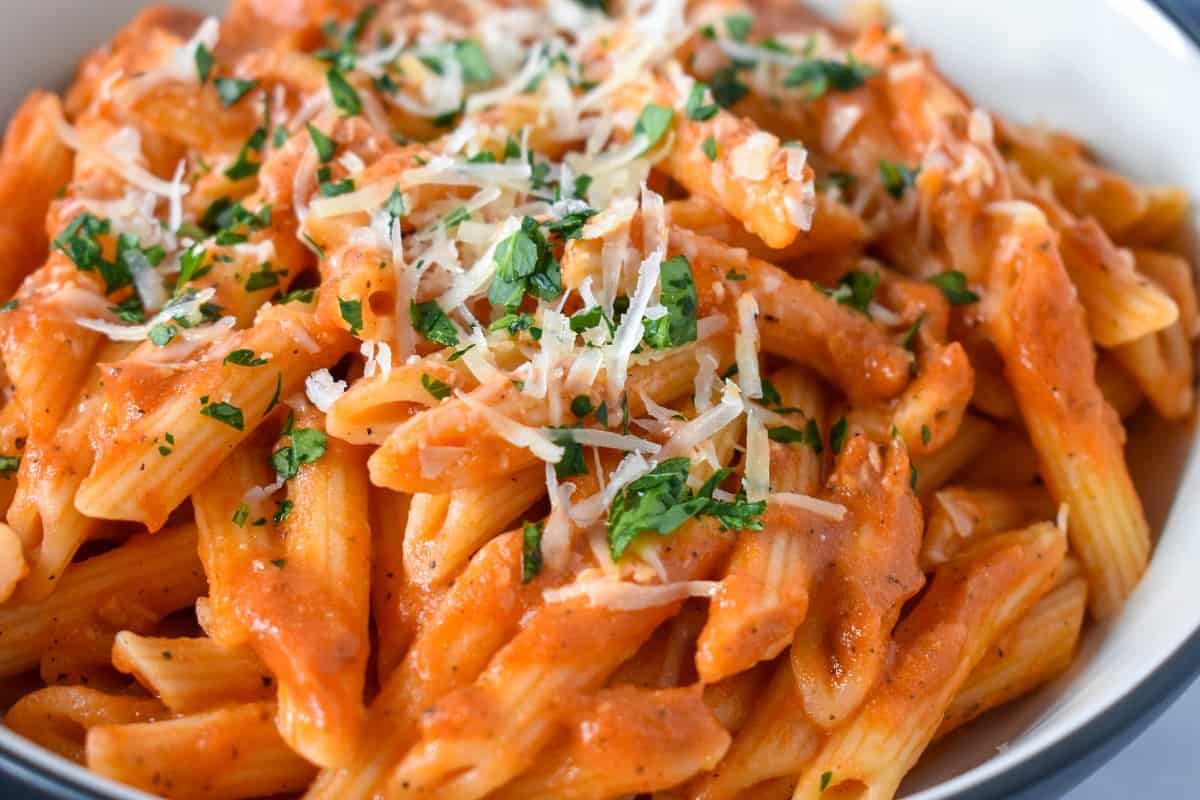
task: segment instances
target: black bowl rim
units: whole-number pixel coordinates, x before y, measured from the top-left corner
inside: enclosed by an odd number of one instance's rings
[[[1200,626],[1172,654],[1127,693],[1079,729],[958,794],[954,800],[1035,800],[1064,794],[1121,751],[1163,713],[1200,675]],[[107,781],[101,794],[94,792],[72,771],[54,771],[16,751],[0,736],[0,777],[16,783],[8,788],[34,790],[56,800],[127,800],[144,792]],[[1137,0],[1157,12],[1184,36],[1200,56],[1200,18],[1187,18],[1171,6],[1171,0]],[[69,766],[76,766],[48,752],[44,754]]]

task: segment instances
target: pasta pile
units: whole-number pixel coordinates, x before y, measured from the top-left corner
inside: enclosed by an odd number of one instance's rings
[[[1191,415],[1196,301],[1190,265],[1170,250],[1188,202],[1178,189],[1140,187],[1103,168],[1070,136],[1003,121],[976,107],[885,19],[829,23],[781,1],[557,0],[524,4],[235,0],[224,21],[153,7],[83,61],[67,94],[32,93],[11,122],[0,159],[0,347],[7,387],[0,415],[0,662],[11,729],[107,777],[170,798],[238,798],[303,792],[307,798],[890,798],[930,742],[1065,671],[1086,617],[1110,618],[1137,584],[1150,554],[1149,530],[1125,463],[1123,419],[1146,405],[1170,420]]]

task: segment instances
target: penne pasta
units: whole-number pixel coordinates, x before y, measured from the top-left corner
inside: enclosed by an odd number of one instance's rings
[[[1192,344],[1200,325],[1192,267],[1175,252],[1189,200],[1179,189],[1131,183],[1066,134],[1020,126],[984,111],[876,9],[857,9],[841,24],[784,3],[430,3],[231,0],[225,18],[151,7],[86,56],[62,97],[35,91],[13,115],[0,156],[0,556],[0,710],[15,733],[129,787],[163,797],[436,800],[653,797],[663,800],[890,797],[934,740],[1068,672],[1091,619],[1111,620],[1146,569],[1152,540],[1125,454],[1124,418],[1186,419],[1195,406]]]

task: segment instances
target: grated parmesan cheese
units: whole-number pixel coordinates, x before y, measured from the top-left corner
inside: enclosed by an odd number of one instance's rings
[[[802,509],[830,519],[836,521],[840,521],[844,519],[847,513],[846,507],[840,504],[834,503],[804,494],[778,492],[770,494],[767,499],[769,504],[775,504],[789,506]]]
[[[319,410],[324,413],[328,413],[333,404],[346,392],[347,382],[340,380],[335,380],[328,369],[319,369],[308,375],[305,381],[305,393],[309,401]]]
[[[760,399],[763,395],[762,383],[759,366],[759,341],[757,323],[758,307],[754,295],[747,293],[738,298],[737,305],[739,327],[735,340],[735,351],[738,370],[738,383],[745,394],[752,399]]]
[[[543,600],[548,603],[566,602],[579,598],[586,598],[589,605],[621,611],[632,611],[665,605],[692,597],[712,597],[720,586],[719,582],[696,580],[654,585],[644,585],[608,578],[581,580],[572,584],[543,592]]]

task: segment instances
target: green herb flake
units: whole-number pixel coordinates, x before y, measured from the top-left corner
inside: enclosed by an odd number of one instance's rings
[[[710,81],[710,86],[714,101],[723,108],[729,108],[735,105],[747,95],[750,90],[749,86],[738,80],[736,67],[731,65],[717,69]]]
[[[594,409],[592,400],[586,395],[579,395],[572,399],[570,408],[576,418],[582,419],[591,413]]]
[[[313,145],[322,164],[328,163],[334,158],[336,151],[336,143],[328,136],[315,127],[312,123],[307,123],[306,127]]]
[[[277,525],[285,521],[290,515],[294,508],[294,501],[288,499],[284,499],[279,504],[278,508],[272,516],[272,521]]]
[[[159,323],[152,327],[148,334],[148,339],[157,346],[163,347],[170,343],[177,335],[179,331],[178,327],[174,325],[166,323]]]
[[[253,292],[277,286],[279,285],[279,276],[284,275],[285,271],[278,271],[272,270],[269,262],[263,262],[258,270],[249,274],[245,282],[245,287],[247,292]]]
[[[227,354],[223,360],[223,364],[232,364],[247,367],[255,367],[263,365],[267,363],[267,359],[256,357],[254,351],[249,349],[236,349]]]
[[[225,108],[231,107],[257,86],[257,82],[253,80],[247,80],[227,78],[217,78],[213,82],[222,104]]]
[[[273,395],[268,404],[263,414],[264,419],[278,404],[280,399],[282,386],[282,373],[277,374],[277,383]]]
[[[194,53],[194,61],[201,86],[205,85],[210,77],[214,62],[213,54],[206,45],[202,43],[198,43]]]
[[[465,207],[459,206],[444,216],[443,223],[444,227],[448,229],[456,227],[470,219],[470,214]]]
[[[244,420],[242,410],[236,406],[227,402],[207,403],[208,397],[201,397],[201,414],[227,425],[239,431],[244,430]]]
[[[718,155],[717,144],[714,136],[710,135],[704,139],[701,145],[701,150],[711,163],[716,161]]]
[[[696,340],[698,333],[697,312],[698,306],[697,293],[690,264],[686,257],[678,254],[662,264],[660,279],[660,304],[667,309],[667,314],[655,320],[644,320],[644,340],[653,350],[680,346]]]
[[[749,503],[743,494],[729,502],[713,500],[712,494],[716,488],[730,473],[728,469],[718,470],[694,495],[687,485],[690,463],[688,458],[680,457],[667,460],[656,466],[651,472],[623,487],[614,499],[610,512],[607,532],[610,551],[615,560],[621,558],[637,537],[643,533],[654,532],[660,535],[669,535],[690,519],[700,516],[714,516],[724,530],[762,530],[762,522],[758,519],[766,510],[765,502]]]
[[[914,321],[904,334],[901,340],[902,347],[911,352],[916,338],[920,329],[926,318],[926,313],[922,312]]]
[[[751,29],[753,21],[749,15],[742,15],[730,15],[724,18],[725,28],[728,33],[735,41],[742,42],[746,41]]]
[[[493,74],[485,53],[476,41],[469,39],[455,41],[454,48],[454,54],[462,68],[463,79],[468,82],[485,83],[492,80]]]
[[[244,527],[249,514],[249,506],[244,502],[238,506],[233,515],[231,521],[239,527]]]
[[[645,153],[651,151],[659,142],[670,128],[675,112],[669,107],[651,103],[644,107],[633,129],[633,136],[645,136],[647,143],[641,152]]]
[[[822,792],[826,791],[831,782],[833,774],[829,771],[825,771],[820,775],[819,790]]]
[[[829,91],[848,92],[860,88],[866,80],[878,72],[875,68],[857,61],[852,56],[845,62],[821,59],[812,59],[804,61],[792,68],[784,79],[784,87],[789,88],[806,89],[808,99],[814,100],[824,95]]]
[[[845,417],[840,417],[830,429],[829,440],[831,451],[836,455],[840,453],[844,445],[847,432],[847,421]]]
[[[458,332],[455,325],[435,301],[429,301],[421,303],[410,302],[410,314],[414,328],[428,340],[446,346],[457,346],[459,342]]]
[[[951,305],[965,305],[977,302],[981,299],[978,294],[968,289],[966,276],[961,271],[951,270],[929,278],[928,282],[938,287]]]
[[[0,455],[0,475],[8,476],[14,474],[18,471],[21,461],[21,455]]]
[[[883,185],[888,194],[894,199],[899,200],[908,188],[914,186],[921,167],[911,169],[905,165],[896,163],[886,160],[880,160],[879,165],[880,177]]]
[[[261,162],[250,159],[250,153],[261,153],[265,144],[267,136],[267,130],[261,127],[256,129],[248,140],[244,143],[232,165],[224,171],[224,175],[231,180],[240,180],[257,175],[261,167]],[[218,244],[224,244],[219,237]]]
[[[526,294],[542,300],[553,300],[561,294],[562,288],[560,266],[554,257],[552,248],[542,233],[538,222],[531,217],[524,217],[520,229],[501,242],[497,247],[493,256],[497,269],[488,290],[489,302],[514,310]]]
[[[355,299],[345,300],[339,296],[338,302],[340,314],[343,320],[348,324],[351,335],[357,336],[363,326],[363,319],[362,304],[361,300]]]
[[[446,399],[452,393],[452,387],[446,383],[423,373],[421,377],[421,384],[430,395],[439,401]]]
[[[290,431],[292,443],[279,449],[272,454],[271,463],[277,474],[284,480],[290,480],[298,475],[300,466],[316,462],[326,453],[328,445],[327,435],[321,431],[309,428],[304,428]]]
[[[782,425],[768,428],[768,436],[771,441],[787,444],[802,443],[806,441],[804,430]]]
[[[928,445],[931,441],[932,435],[931,429],[925,423],[921,427],[920,432],[921,440],[924,445]]]
[[[543,531],[543,526],[539,523],[524,522],[522,532],[522,582],[527,584],[539,575],[543,566],[543,558],[541,550],[541,543]]]
[[[831,294],[839,304],[848,306],[870,317],[870,306],[873,300],[880,278],[879,272],[865,272],[856,270],[846,273],[839,281],[838,287],[833,290]]]
[[[336,66],[328,68],[326,75],[326,80],[333,101],[336,107],[340,109],[345,116],[356,116],[362,113],[363,108],[361,99],[353,86]]]
[[[700,82],[694,82],[685,103],[685,114],[689,120],[698,121],[705,121],[716,115],[720,109],[716,103],[704,104],[705,95],[710,91],[708,85]]]

